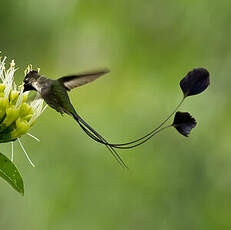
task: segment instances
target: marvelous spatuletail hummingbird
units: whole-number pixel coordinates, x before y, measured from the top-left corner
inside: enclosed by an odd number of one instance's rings
[[[188,113],[176,112],[186,97],[185,90],[192,91],[196,86],[198,89],[198,81],[200,87],[202,83],[205,83],[200,81],[206,79],[210,76],[202,71],[205,69],[194,69],[194,73],[189,76],[187,75],[192,72],[192,71],[187,74],[186,77],[181,80],[181,82],[186,80],[193,84],[188,84],[182,89],[184,93],[184,97],[180,103],[172,113],[156,128],[147,134],[140,138],[130,142],[119,144],[113,144],[108,142],[85,121],[84,121],[76,111],[71,102],[67,92],[74,88],[84,85],[93,81],[100,77],[109,72],[108,68],[103,70],[83,73],[75,75],[66,76],[53,80],[44,76],[39,74],[38,71],[33,70],[26,74],[24,81],[24,92],[34,90],[38,92],[48,105],[54,109],[58,112],[62,114],[66,113],[74,118],[85,133],[95,141],[105,145],[109,150],[113,156],[123,167],[127,168],[127,166],[116,151],[115,148],[124,149],[128,149],[136,147],[146,142],[153,136],[163,130],[169,127],[175,127],[183,136],[188,136],[192,128],[196,127],[196,122],[194,118]],[[167,126],[163,126],[170,118],[170,117],[175,114],[175,118],[172,124]],[[197,94],[201,92],[205,89],[199,91]]]
[[[96,141],[106,145],[106,146],[110,151],[117,161],[123,166],[127,168],[126,165],[118,154],[108,142],[99,134],[84,121],[77,113],[75,109],[71,103],[67,92],[74,88],[84,85],[95,80],[101,76],[109,72],[108,68],[102,70],[93,72],[81,73],[81,74],[62,77],[56,80],[53,80],[39,74],[38,71],[33,70],[26,74],[24,81],[24,92],[34,90],[38,92],[48,105],[54,109],[58,112],[62,114],[66,113],[71,116],[77,121],[80,126],[90,137]]]

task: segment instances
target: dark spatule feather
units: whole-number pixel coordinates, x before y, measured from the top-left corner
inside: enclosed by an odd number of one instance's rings
[[[180,82],[180,86],[183,92],[184,96],[185,97],[199,94],[205,90],[209,85],[210,84],[209,73],[205,68],[196,68],[189,72]]]
[[[196,120],[187,112],[176,112],[172,126],[175,127],[178,132],[187,138],[190,133],[192,129],[192,128],[196,127]]]

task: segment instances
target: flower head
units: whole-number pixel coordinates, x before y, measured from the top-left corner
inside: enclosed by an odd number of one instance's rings
[[[0,143],[7,142],[12,142],[18,139],[21,146],[19,138],[25,134],[28,134],[28,130],[34,125],[37,119],[43,111],[43,100],[37,94],[32,102],[29,102],[28,97],[28,92],[23,92],[23,84],[17,86],[14,80],[14,74],[16,70],[14,60],[11,61],[9,68],[5,67],[6,56],[2,59],[0,56]],[[33,68],[30,64],[25,71],[25,75]],[[28,159],[29,158],[25,151],[24,151]],[[30,161],[32,165],[34,164]]]
[[[23,93],[23,85],[17,86],[14,81],[14,74],[17,69],[15,69],[15,64],[12,60],[8,69],[5,66],[5,62],[6,58],[2,58],[4,60],[0,59],[0,78],[2,82],[0,84],[0,143],[13,141],[27,133],[30,127],[34,125],[37,118],[38,118],[42,111],[43,100],[36,97],[31,103],[27,102],[28,97],[28,93]],[[30,66],[29,66],[25,72],[29,71]]]

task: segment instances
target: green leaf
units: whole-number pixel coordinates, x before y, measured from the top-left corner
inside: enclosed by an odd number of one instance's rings
[[[0,153],[0,177],[1,177],[5,180],[17,191],[23,195],[24,195],[24,187],[22,178],[19,172],[16,167],[11,160],[10,160],[4,155]]]

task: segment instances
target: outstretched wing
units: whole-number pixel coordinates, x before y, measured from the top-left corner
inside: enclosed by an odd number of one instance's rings
[[[66,89],[66,90],[70,90],[69,91],[74,88],[86,84],[95,80],[101,76],[109,72],[109,70],[108,69],[104,69],[99,71],[89,72],[83,73],[76,75],[67,76],[59,78],[58,81],[62,83]]]

